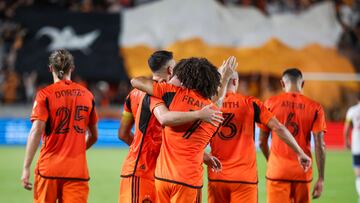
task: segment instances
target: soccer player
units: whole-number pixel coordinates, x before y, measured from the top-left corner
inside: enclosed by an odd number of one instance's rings
[[[156,160],[160,151],[162,129],[162,125],[166,125],[175,126],[199,120],[210,122],[222,122],[221,111],[211,109],[211,106],[204,106],[201,110],[190,112],[177,112],[169,111],[162,100],[150,96],[140,90],[134,89],[130,93],[125,102],[124,107],[124,112],[122,116],[121,126],[119,130],[119,137],[130,146],[129,152],[123,164],[121,175],[119,197],[119,203],[138,201],[142,202],[148,200],[154,202],[156,201],[154,175]],[[157,51],[152,54],[148,61],[149,66],[153,73],[153,80],[159,82],[168,81],[172,73],[173,68],[175,64],[172,53],[167,51]],[[135,136],[130,135],[131,129],[135,119]],[[205,154],[205,159],[210,162],[207,163],[212,164],[212,157]]]
[[[162,143],[155,171],[155,183],[156,187],[157,201],[162,203],[169,202],[189,203],[201,202],[201,194],[203,170],[202,166],[204,150],[209,141],[216,131],[217,127],[199,120],[192,123],[173,127],[169,126],[165,126],[162,136]],[[157,83],[142,77],[135,78],[131,80],[133,86],[158,98],[162,98],[170,111],[196,111],[212,103],[210,99],[216,94],[219,86],[221,76],[215,67],[205,59],[201,58],[190,58],[182,60],[175,66],[173,76],[169,83]],[[231,66],[231,71],[225,71],[225,73],[231,73],[223,76],[225,82],[230,78],[235,66]],[[181,85],[179,87],[173,84]]]
[[[360,201],[360,93],[358,93],[358,104],[355,105],[349,108],[347,112],[346,117],[344,128],[345,139],[346,143],[346,147],[352,151],[353,157],[353,165],[356,178],[356,188],[359,198],[359,203]],[[351,146],[349,140],[350,134],[350,130],[351,126],[353,128],[352,133],[352,139]]]
[[[49,68],[53,77],[54,83],[41,90],[37,94],[31,115],[32,127],[27,142],[26,150],[22,175],[22,184],[25,189],[30,190],[34,187],[34,198],[34,202],[70,202],[87,203],[89,188],[88,184],[89,176],[86,157],[86,149],[88,149],[96,142],[98,134],[97,125],[97,115],[93,95],[84,87],[70,80],[72,71],[74,70],[74,63],[73,56],[66,50],[61,49],[53,52],[49,58]],[[35,170],[34,186],[29,182],[31,164],[42,137],[42,143],[41,150]]]
[[[220,130],[210,141],[211,147],[211,155],[218,157],[222,165],[222,171],[218,172],[208,169],[208,203],[227,202],[241,202],[254,203],[258,202],[258,191],[257,184],[258,182],[256,160],[256,152],[254,140],[254,132],[255,122],[265,125],[276,132],[296,153],[304,168],[310,164],[310,159],[297,144],[295,140],[290,133],[267,109],[258,99],[248,96],[244,96],[236,92],[238,87],[238,74],[236,71],[233,75],[228,84],[226,96],[221,110],[225,119]]]
[[[314,198],[320,197],[323,189],[324,179],[325,155],[324,133],[326,132],[326,126],[324,112],[322,106],[316,102],[301,94],[304,83],[301,71],[297,69],[288,69],[283,72],[281,84],[285,92],[279,95],[269,98],[264,104],[276,117],[282,123],[287,127],[297,142],[309,157],[311,157],[311,148],[310,143],[312,131],[315,144],[315,152],[318,171],[318,179],[315,184],[312,196]],[[271,129],[262,126],[260,136],[260,147],[267,160],[267,170],[266,174],[267,182],[267,203],[275,203],[282,202],[305,203],[310,202],[310,189],[312,178],[312,167],[306,172],[298,165],[297,156],[285,143],[280,140],[280,134],[272,129],[272,140],[270,152],[268,146],[268,137]]]

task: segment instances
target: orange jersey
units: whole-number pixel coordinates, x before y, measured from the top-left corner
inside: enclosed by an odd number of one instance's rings
[[[139,105],[145,94],[145,92],[143,92],[137,89],[133,89],[128,95],[125,100],[124,107],[124,112],[131,113],[134,118],[136,116]]]
[[[128,154],[123,164],[121,175],[123,177],[127,177],[135,175],[143,178],[154,179],[154,172],[157,158],[160,150],[161,142],[162,127],[156,118],[152,113],[154,109],[158,106],[163,104],[163,101],[154,97],[152,97],[144,93],[140,98],[140,102],[137,110],[137,114],[135,117],[135,129],[134,138],[130,146]],[[136,102],[135,100],[131,100],[131,102]]]
[[[316,102],[299,93],[284,93],[277,96],[271,97],[264,103],[269,109],[275,115],[277,119],[287,127],[294,137],[299,145],[310,158],[311,156],[311,148],[310,144],[311,136],[311,132],[316,133],[322,131],[326,132],[326,126],[324,112],[322,106]],[[287,180],[308,181],[312,181],[312,168],[305,173],[298,161],[297,156],[293,150],[282,141],[280,139],[276,134],[272,138],[269,161],[268,160],[266,177],[271,180]],[[262,127],[264,131],[269,129]]]
[[[254,138],[255,122],[267,125],[268,122],[273,116],[261,102],[256,98],[233,93],[227,93],[221,110],[223,113],[224,120],[219,132],[215,135],[210,142],[211,146],[211,154],[219,159],[222,164],[222,171],[218,173],[214,172],[210,169],[208,169],[208,177],[210,181],[238,182],[243,183],[258,183],[256,160],[256,152]]]
[[[45,133],[42,137],[42,145],[39,158],[37,163],[36,172],[41,176],[47,178],[70,178],[88,180],[89,178],[86,157],[86,132],[88,127],[96,124],[98,119],[95,108],[94,99],[92,93],[82,86],[68,80],[62,80],[51,85],[39,91],[37,94],[30,121],[39,120],[46,122],[46,126]]]
[[[157,162],[155,173],[155,178],[162,181],[166,181],[192,187],[202,187],[203,167],[202,168],[204,150],[217,128],[208,123],[197,121],[196,122],[172,127],[166,126],[163,132],[161,150]],[[162,98],[170,111],[185,111],[198,110],[212,102],[208,99],[205,99],[198,93],[192,90],[164,83],[154,83],[153,88],[153,93],[155,97]]]

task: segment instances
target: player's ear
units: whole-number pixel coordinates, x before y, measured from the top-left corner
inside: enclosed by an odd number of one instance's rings
[[[170,66],[168,66],[167,69],[167,74],[171,76],[173,73],[173,68]]]
[[[49,65],[48,67],[48,71],[51,72],[53,72],[53,67]]]
[[[302,81],[301,86],[302,89],[304,87],[304,83],[306,82]]]
[[[236,85],[237,80],[235,79],[234,80],[233,78],[232,83],[235,87]]]
[[[282,88],[284,89],[285,88],[285,84],[282,79],[280,79],[280,83]]]
[[[70,72],[73,72],[75,68],[73,65],[70,70]]]

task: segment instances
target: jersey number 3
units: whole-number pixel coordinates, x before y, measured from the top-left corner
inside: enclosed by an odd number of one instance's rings
[[[237,129],[235,124],[231,122],[234,117],[234,114],[232,113],[223,113],[224,119],[225,119],[221,125],[223,129],[227,128],[231,131],[229,133],[225,134],[224,134],[222,130],[218,133],[219,137],[224,140],[227,140],[233,138],[237,133]]]
[[[60,120],[56,128],[55,129],[55,134],[65,134],[69,132],[70,115],[71,113],[70,109],[66,107],[59,107],[56,112],[56,117],[59,117]],[[83,111],[88,112],[89,108],[90,107],[84,106],[76,106],[76,109],[74,119],[76,121],[80,121],[84,119],[86,118],[80,114]],[[85,130],[81,128],[77,125],[75,125],[73,126],[76,132],[81,133],[85,133]]]

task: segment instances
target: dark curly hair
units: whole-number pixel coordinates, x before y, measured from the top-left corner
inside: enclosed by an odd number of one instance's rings
[[[174,67],[173,74],[177,76],[180,81],[185,88],[192,89],[200,93],[203,97],[207,98],[211,98],[213,96],[217,94],[217,90],[220,83],[221,76],[216,67],[212,64],[205,58],[197,58],[191,57],[193,58],[184,59],[180,60],[178,64]]]

